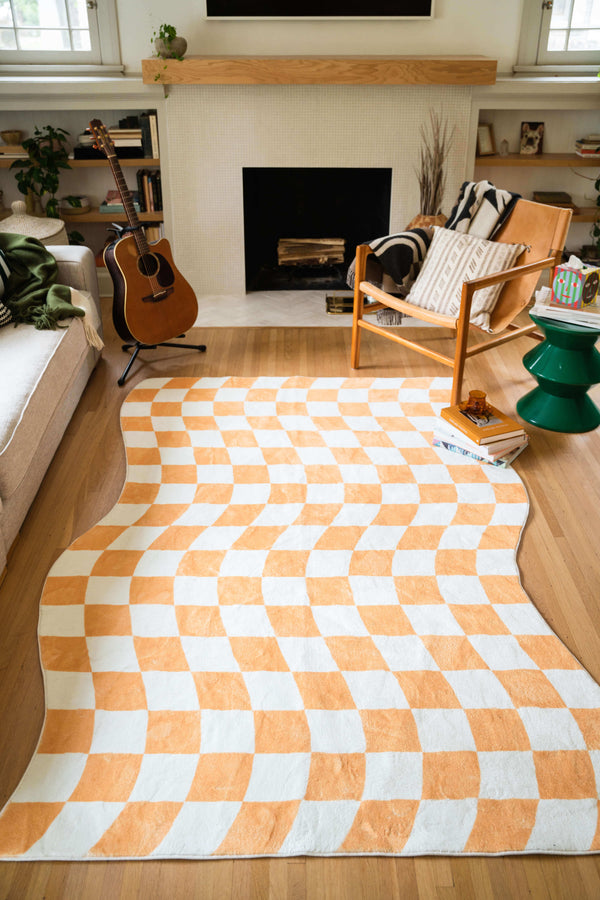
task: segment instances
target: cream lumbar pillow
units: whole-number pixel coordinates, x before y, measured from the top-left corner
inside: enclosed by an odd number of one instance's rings
[[[518,257],[527,247],[522,244],[509,244],[490,241],[468,234],[436,226],[432,241],[419,274],[406,300],[414,305],[452,317],[459,316],[462,286],[464,281],[506,270],[514,265]],[[470,322],[490,332],[490,317],[504,284],[499,284],[478,290],[473,294]]]

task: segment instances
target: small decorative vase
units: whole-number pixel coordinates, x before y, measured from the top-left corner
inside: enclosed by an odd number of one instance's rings
[[[441,226],[447,221],[447,217],[443,214],[433,215],[417,214],[406,227],[406,230],[418,228],[424,228],[436,225]]]
[[[181,58],[184,56],[187,49],[187,42],[185,38],[177,36],[176,37],[167,42],[160,38],[156,38],[154,42],[155,48],[158,56],[165,59],[172,58]]]

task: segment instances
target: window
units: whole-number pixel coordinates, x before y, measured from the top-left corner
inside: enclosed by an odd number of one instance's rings
[[[582,67],[580,71],[597,71],[600,60],[600,0],[525,0],[519,56],[519,65],[515,67],[516,72],[534,66],[575,68]]]
[[[0,0],[0,64],[27,65],[28,69],[37,64],[55,65],[63,68],[75,66],[118,66],[120,61],[116,15],[114,0]]]

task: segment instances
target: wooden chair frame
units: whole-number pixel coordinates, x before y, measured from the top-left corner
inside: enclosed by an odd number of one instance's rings
[[[352,368],[359,368],[361,330],[365,329],[407,347],[451,368],[453,372],[451,405],[460,402],[465,363],[468,358],[526,334],[538,340],[544,339],[533,322],[524,326],[515,325],[513,320],[527,305],[542,271],[551,270],[560,263],[568,229],[572,214],[571,210],[534,203],[520,199],[495,239],[507,243],[527,243],[533,261],[496,273],[465,281],[462,287],[460,309],[457,317],[442,315],[410,304],[410,294],[405,301],[395,297],[365,280],[367,258],[372,251],[368,244],[358,245],[356,253],[354,302],[351,359]],[[452,330],[456,336],[454,356],[449,356],[364,318],[365,294],[377,302],[368,305],[369,312],[384,308],[389,308],[426,322]],[[473,295],[477,289],[500,283],[504,285],[491,318],[491,327],[495,336],[468,346],[470,329],[487,334],[469,321]],[[521,263],[529,251],[525,251],[517,261]]]

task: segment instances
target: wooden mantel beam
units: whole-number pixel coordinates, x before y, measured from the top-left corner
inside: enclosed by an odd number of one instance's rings
[[[297,56],[191,56],[181,60],[152,58],[142,59],[143,81],[147,84],[277,84],[396,85],[486,85],[495,84],[497,61],[483,56],[370,56]]]

